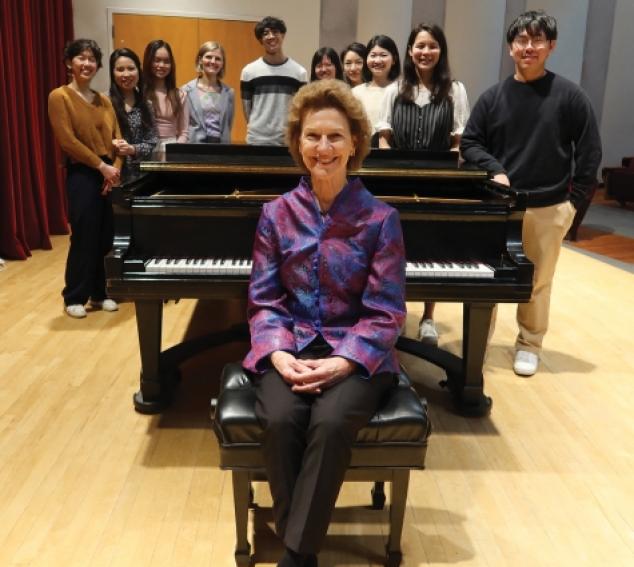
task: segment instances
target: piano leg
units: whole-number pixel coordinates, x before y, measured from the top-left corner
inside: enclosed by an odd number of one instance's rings
[[[490,413],[492,402],[491,398],[485,395],[483,391],[483,366],[485,357],[492,314],[495,303],[464,303],[463,308],[463,369],[462,373],[463,379],[463,384],[451,384],[452,380],[449,376],[449,385],[455,396],[460,414],[468,416],[484,416]]]
[[[152,414],[160,412],[169,405],[173,388],[177,378],[177,370],[166,371],[161,365],[161,345],[163,305],[161,300],[140,300],[135,302],[137,325],[139,339],[141,363],[140,390],[134,394],[133,400],[136,411],[145,414]]]
[[[464,303],[463,308],[463,335],[462,358],[436,346],[431,345],[403,336],[399,337],[396,344],[397,349],[430,362],[441,368],[445,371],[447,378],[441,382],[441,386],[449,388],[458,412],[462,415],[470,417],[478,417],[488,415],[491,409],[492,401],[483,391],[483,366],[494,303]]]

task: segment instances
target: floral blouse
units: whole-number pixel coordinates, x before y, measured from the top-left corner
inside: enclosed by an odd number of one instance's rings
[[[136,153],[134,156],[127,156],[123,168],[122,176],[124,179],[131,176],[139,174],[139,166],[141,161],[145,161],[151,158],[154,149],[159,140],[158,132],[155,124],[153,123],[151,128],[146,128],[142,122],[141,107],[135,106],[127,113],[128,126],[130,133],[130,139],[125,140],[135,147]]]

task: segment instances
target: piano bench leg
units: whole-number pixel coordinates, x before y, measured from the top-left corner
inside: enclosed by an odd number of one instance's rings
[[[377,510],[382,510],[384,507],[386,498],[384,490],[384,482],[376,481],[371,491],[372,501],[372,509]]]
[[[236,535],[235,560],[238,567],[247,567],[250,563],[251,559],[250,552],[250,545],[247,538],[248,524],[248,513],[250,501],[252,500],[252,488],[250,480],[249,473],[245,471],[233,470],[232,475]]]

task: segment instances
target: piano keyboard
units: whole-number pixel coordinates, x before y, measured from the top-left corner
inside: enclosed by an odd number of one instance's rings
[[[406,262],[406,277],[412,278],[423,277],[471,278],[493,278],[495,273],[493,268],[485,264],[478,262],[470,262],[466,263],[458,262]]]
[[[169,274],[210,275],[229,275],[250,276],[252,265],[252,260],[248,259],[233,259],[227,258],[223,259],[213,258],[153,258],[145,263],[145,268],[147,273]]]
[[[226,275],[249,276],[252,268],[252,260],[248,259],[190,258],[153,258],[145,262],[145,269],[147,273],[161,274],[204,275],[221,276]],[[479,279],[494,278],[494,269],[488,265],[478,262],[406,262],[406,278],[475,278]]]

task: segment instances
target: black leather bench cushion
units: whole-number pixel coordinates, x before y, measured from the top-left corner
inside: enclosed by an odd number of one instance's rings
[[[398,385],[390,391],[383,403],[368,425],[361,429],[357,437],[356,446],[388,445],[425,445],[431,429],[427,416],[426,401],[420,399],[411,387],[409,377],[402,371],[398,378]],[[212,400],[214,415],[214,429],[221,445],[225,447],[252,446],[260,444],[262,428],[255,414],[255,388],[249,375],[239,364],[233,363],[225,365],[221,381],[221,392],[218,400]]]

